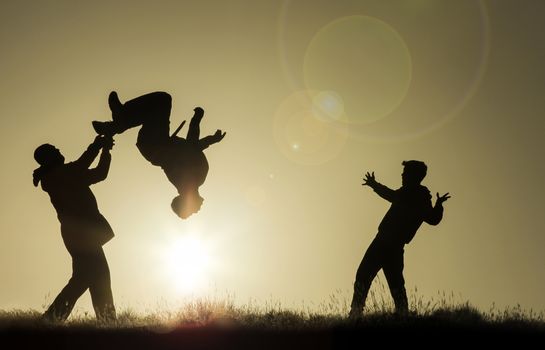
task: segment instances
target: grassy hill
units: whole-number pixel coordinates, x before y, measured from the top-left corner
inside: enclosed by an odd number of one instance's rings
[[[12,348],[55,349],[286,349],[325,349],[374,347],[377,342],[382,346],[400,346],[415,345],[420,347],[471,346],[481,343],[488,346],[495,344],[503,346],[510,342],[517,346],[539,342],[541,347],[545,338],[545,322],[543,314],[522,310],[519,306],[502,311],[493,310],[482,312],[466,303],[455,305],[426,304],[414,305],[409,315],[395,315],[387,305],[372,309],[368,308],[361,318],[349,319],[345,317],[346,313],[331,309],[318,312],[283,309],[279,306],[261,308],[254,306],[236,306],[232,301],[215,301],[200,299],[189,303],[180,309],[146,314],[137,313],[129,309],[119,311],[117,321],[110,323],[98,323],[92,315],[74,314],[64,323],[45,323],[40,321],[40,312],[33,310],[0,311],[0,329],[1,341],[5,344],[17,344]]]

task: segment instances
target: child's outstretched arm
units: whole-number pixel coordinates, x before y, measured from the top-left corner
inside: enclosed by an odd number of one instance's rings
[[[221,132],[223,131],[219,129],[212,135],[210,135],[203,138],[199,140],[199,145],[201,150],[203,150],[207,148],[211,145],[219,142],[225,137],[226,133],[227,132]]]

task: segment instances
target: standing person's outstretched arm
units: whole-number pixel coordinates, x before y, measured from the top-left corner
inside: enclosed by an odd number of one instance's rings
[[[214,135],[210,135],[203,138],[199,140],[199,146],[201,150],[203,150],[207,148],[211,145],[219,142],[225,137],[226,133],[227,132],[222,132],[222,130],[218,129],[215,133]]]
[[[109,170],[111,162],[111,156],[110,151],[114,145],[113,138],[105,136],[101,142],[101,146],[102,150],[100,156],[99,161],[96,167],[88,170],[88,183],[93,184],[102,181],[107,177]]]
[[[431,225],[435,225],[439,224],[442,219],[443,213],[443,207],[442,203],[449,199],[450,197],[449,193],[447,193],[441,196],[437,192],[436,197],[436,203],[434,207],[430,207],[424,219],[425,222]]]
[[[391,189],[388,187],[376,181],[375,178],[374,172],[370,173],[368,171],[363,179],[364,183],[361,185],[371,187],[378,195],[389,202],[393,202],[396,196],[396,191]]]
[[[99,152],[102,146],[103,138],[102,136],[96,136],[94,140],[83,153],[79,158],[71,163],[83,168],[89,168],[98,155]]]

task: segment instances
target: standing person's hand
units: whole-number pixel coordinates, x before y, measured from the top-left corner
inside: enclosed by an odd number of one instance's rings
[[[437,199],[436,200],[436,205],[440,205],[441,204],[450,198],[449,192],[443,195],[441,197],[437,191],[436,195]]]
[[[103,141],[104,137],[101,135],[97,135],[90,146],[89,146],[90,148],[96,150],[94,151],[98,151],[103,147],[104,139]]]
[[[112,136],[110,135],[105,135],[103,138],[102,142],[102,146],[104,150],[110,150],[113,148],[114,144],[114,140]]]
[[[367,172],[364,177],[363,180],[364,181],[362,185],[363,186],[367,186],[365,185],[372,187],[378,183],[376,182],[374,172],[368,173],[370,172]]]

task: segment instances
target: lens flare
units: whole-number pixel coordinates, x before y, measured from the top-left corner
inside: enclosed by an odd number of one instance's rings
[[[320,95],[320,92],[306,91],[299,91],[288,97],[278,108],[274,120],[273,130],[276,143],[282,153],[289,159],[299,164],[308,165],[316,165],[325,163],[335,158],[345,145],[347,138],[347,134],[344,124],[335,122],[334,118],[340,117],[338,104],[340,100],[327,100],[328,96],[334,96],[327,93]]]
[[[344,102],[339,94],[333,91],[322,91],[315,95],[312,99],[313,108],[313,112],[316,116],[321,118],[327,121],[337,121],[341,120],[344,115]]]
[[[367,1],[349,2],[320,2],[320,11],[307,11],[317,3],[312,0],[282,0],[277,25],[277,49],[284,79],[293,92],[310,89],[327,94],[331,91],[339,97],[337,107],[340,113],[328,109],[328,98],[315,102],[313,113],[325,119],[333,119],[338,123],[347,123],[350,137],[380,143],[401,142],[417,138],[437,130],[459,115],[478,91],[487,69],[491,37],[489,14],[485,0],[460,0],[456,2],[456,11],[452,11],[453,4],[449,2],[425,1],[403,2],[401,6],[392,6],[384,2]]]
[[[335,95],[324,93],[320,105],[327,111],[332,110],[335,114],[346,113],[347,121],[351,123],[364,124],[378,120],[390,114],[404,99],[411,81],[411,58],[407,46],[402,38],[390,25],[376,18],[356,15],[335,20],[325,26],[315,34],[307,48],[304,60],[304,78],[307,89],[322,91],[335,91]]]

